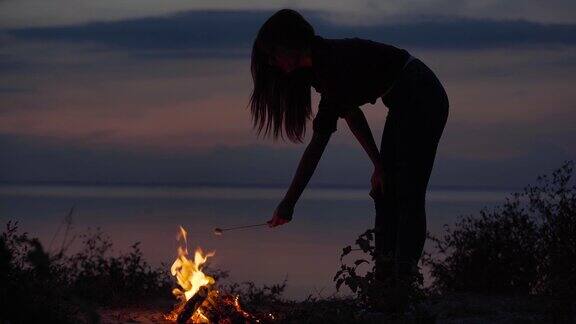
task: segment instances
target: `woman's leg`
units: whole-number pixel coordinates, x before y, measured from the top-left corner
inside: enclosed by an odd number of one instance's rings
[[[426,219],[425,200],[427,187],[434,161],[437,143],[430,141],[416,141],[415,138],[404,137],[399,140],[403,147],[399,156],[400,165],[397,171],[396,193],[397,216],[395,261],[396,269],[399,274],[409,274],[414,271],[422,253],[426,237]]]
[[[425,242],[426,230],[425,196],[429,177],[431,172],[437,145],[429,141],[422,140],[420,136],[426,136],[423,122],[405,120],[407,116],[394,112],[390,112],[387,118],[382,138],[380,150],[385,172],[384,193],[377,192],[371,194],[374,199],[376,213],[375,226],[375,247],[378,257],[376,263],[376,272],[377,278],[382,280],[392,274],[392,266],[403,273],[412,269],[419,259]]]
[[[394,180],[397,178],[394,171],[395,157],[398,141],[396,137],[396,127],[398,123],[395,114],[389,113],[387,117],[381,140],[380,151],[380,156],[383,163],[383,168],[385,173],[384,188],[384,192],[376,191],[372,191],[370,194],[374,201],[375,209],[376,213],[375,218],[375,251],[376,255],[375,274],[378,280],[383,281],[392,274],[393,266],[393,261],[395,256],[396,246],[398,219],[395,188]]]
[[[438,144],[448,116],[448,100],[445,92],[440,82],[428,67],[418,60],[412,67],[410,85],[407,89],[408,96],[398,111],[396,139],[398,149],[395,156],[397,168],[394,170],[397,176],[395,192],[397,217],[395,263],[400,274],[408,274],[414,271],[422,253],[426,237],[426,220],[425,201],[427,188],[434,162]]]

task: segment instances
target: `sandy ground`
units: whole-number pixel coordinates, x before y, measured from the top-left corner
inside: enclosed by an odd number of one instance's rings
[[[171,300],[160,300],[150,302],[145,305],[125,307],[123,308],[105,309],[101,309],[99,313],[101,317],[101,323],[108,323],[112,324],[123,323],[173,323],[164,319],[164,315],[170,311],[175,301]]]
[[[100,312],[101,318],[102,323],[174,323],[169,321],[164,320],[163,313],[157,310],[150,310],[139,308],[125,308],[127,309],[115,310],[103,310]]]
[[[488,297],[470,294],[456,294],[450,296],[446,296],[436,300],[429,300],[426,307],[436,316],[436,323],[442,324],[497,323],[576,323],[576,305],[573,305],[572,319],[567,320],[564,314],[556,310],[553,306],[547,305],[541,300],[534,298],[497,297]],[[104,309],[100,311],[102,323],[173,323],[164,319],[163,314],[170,310],[170,304],[163,302],[140,307],[131,307],[120,309]],[[388,323],[378,319],[377,314],[371,323]],[[401,323],[411,323],[416,322],[408,320]]]

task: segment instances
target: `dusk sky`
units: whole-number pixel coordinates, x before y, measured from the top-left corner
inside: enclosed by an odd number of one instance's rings
[[[329,38],[360,37],[404,48],[430,66],[445,86],[450,100],[450,115],[439,148],[431,186],[475,186],[518,187],[532,182],[538,174],[547,173],[567,159],[576,159],[576,1],[509,0],[469,1],[457,0],[409,1],[176,1],[0,0],[0,182],[188,183],[288,185],[305,144],[296,145],[259,138],[251,129],[248,101],[252,87],[249,53],[258,28],[276,9],[289,8],[299,10],[314,26],[318,35]],[[370,162],[342,119],[312,180],[313,185],[369,186]],[[362,106],[379,144],[387,110],[381,101]],[[320,96],[313,91],[314,110]]]

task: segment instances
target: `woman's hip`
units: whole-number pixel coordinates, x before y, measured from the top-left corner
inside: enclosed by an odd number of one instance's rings
[[[425,64],[421,60],[416,58],[409,63],[404,69],[389,92],[382,98],[383,103],[392,111],[416,112],[431,113],[441,113],[448,110],[449,103],[447,94],[442,84],[433,71]]]

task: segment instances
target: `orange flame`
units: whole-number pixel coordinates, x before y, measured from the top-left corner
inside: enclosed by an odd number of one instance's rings
[[[200,290],[199,289],[203,286],[215,283],[215,280],[202,272],[202,268],[208,258],[214,256],[214,252],[204,254],[200,248],[196,249],[193,260],[188,259],[187,232],[181,225],[177,239],[180,243],[178,250],[178,255],[171,267],[171,274],[176,277],[179,288],[175,288],[172,292],[181,302],[181,307]],[[198,309],[192,317],[193,319],[206,319]],[[177,315],[177,313],[172,315]]]

